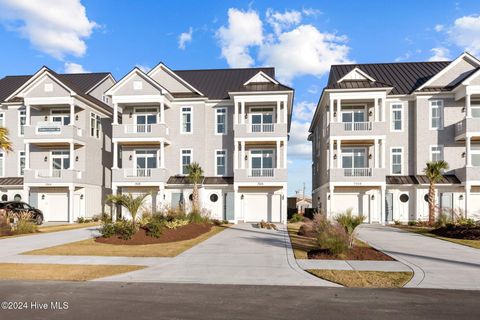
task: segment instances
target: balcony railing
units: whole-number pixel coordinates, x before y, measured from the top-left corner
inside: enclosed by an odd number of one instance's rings
[[[150,133],[152,132],[152,128],[151,124],[127,124],[123,127],[125,128],[125,133]]]
[[[372,169],[370,168],[344,168],[344,176],[347,177],[367,177],[372,176]]]
[[[152,173],[152,169],[148,168],[136,168],[132,169],[125,169],[124,174],[124,175],[126,178],[137,177],[151,177]]]
[[[252,168],[250,172],[250,176],[253,177],[273,177],[274,175],[274,169],[272,168]]]
[[[40,170],[35,170],[35,177],[38,178],[61,178],[66,176],[70,173],[73,172],[73,176],[77,178],[77,179],[81,179],[82,177],[82,171],[66,169],[38,169]]]
[[[251,132],[257,133],[260,132],[274,132],[274,124],[272,123],[269,123],[265,124],[251,124]]]
[[[368,131],[372,130],[372,123],[370,122],[346,122],[345,121],[344,126],[345,131]]]

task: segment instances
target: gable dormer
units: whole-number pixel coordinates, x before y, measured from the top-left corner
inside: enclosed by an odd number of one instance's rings
[[[339,83],[346,81],[366,81],[375,82],[376,80],[365,72],[360,69],[361,68],[356,67],[353,69],[340,79],[336,82]]]
[[[264,72],[262,71],[260,71],[244,83],[244,86],[247,86],[248,84],[261,83],[267,83],[280,84],[276,80],[269,76]]]
[[[158,83],[166,89],[173,94],[178,93],[183,93],[181,94],[189,93],[196,94],[202,96],[204,95],[189,83],[182,78],[164,64],[160,63],[154,68],[148,72],[148,76],[155,80]]]
[[[147,96],[162,95],[168,92],[167,90],[157,83],[146,74],[138,68],[135,68],[119,81],[105,93],[105,95],[112,96]]]

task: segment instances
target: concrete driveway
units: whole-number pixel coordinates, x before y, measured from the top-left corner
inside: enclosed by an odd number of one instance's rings
[[[391,227],[387,227],[376,225],[362,225],[359,230],[359,238],[367,242],[374,247],[383,251],[412,268],[415,273],[414,277],[407,287],[480,290],[480,250],[425,236],[401,230]]]
[[[285,226],[279,226],[280,231],[258,229],[249,224],[240,224],[229,228],[188,250],[176,257],[152,267],[138,271],[100,279],[96,281],[156,282],[173,283],[233,284],[264,285],[338,286],[327,281],[322,280],[307,273],[299,268],[294,258],[287,231]]]

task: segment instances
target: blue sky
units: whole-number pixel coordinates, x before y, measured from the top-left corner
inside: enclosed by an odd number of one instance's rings
[[[198,1],[52,0],[0,0],[0,76],[11,74],[32,74],[44,64],[59,72],[110,71],[118,80],[136,65],[147,69],[162,61],[173,69],[272,66],[277,67],[277,76],[296,90],[294,112],[289,150],[289,193],[292,194],[306,183],[307,193],[311,188],[310,144],[306,140],[308,125],[332,63],[441,60],[454,58],[465,50],[480,55],[480,2],[474,1],[352,1],[202,1],[200,6]]]

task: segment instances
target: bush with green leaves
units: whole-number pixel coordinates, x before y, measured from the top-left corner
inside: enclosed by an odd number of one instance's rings
[[[188,215],[188,219],[191,223],[195,223],[199,224],[208,223],[209,221],[209,217],[204,214],[204,213],[197,209],[193,209]]]
[[[340,226],[344,228],[344,230],[348,236],[349,240],[349,245],[350,249],[353,246],[354,236],[355,231],[358,226],[363,223],[364,219],[364,215],[353,215],[352,213],[353,209],[348,209],[343,213],[336,216],[335,220]]]
[[[448,224],[453,224],[453,222],[450,215],[448,213],[444,211],[440,211],[436,218],[435,225],[434,223],[435,228],[445,227]]]
[[[159,238],[162,235],[164,227],[166,222],[159,220],[152,220],[143,227],[146,230],[146,234],[151,237]]]
[[[180,206],[172,208],[173,207],[167,207],[167,208],[163,210],[162,214],[165,218],[167,221],[178,220],[182,220],[187,218],[187,215],[183,207]]]
[[[188,220],[173,220],[171,221],[165,221],[164,224],[166,228],[171,229],[176,229],[180,227],[184,226],[190,223],[190,221]]]
[[[304,219],[303,215],[299,214],[300,213],[295,213],[289,221],[290,223],[294,223],[303,221]]]
[[[33,221],[32,216],[29,212],[25,211],[20,212],[15,214],[17,221],[14,227],[13,233],[18,235],[21,234],[25,234],[34,233],[38,232],[38,227]]]
[[[108,222],[104,223],[100,229],[100,232],[103,237],[108,238],[114,236],[116,236],[124,240],[128,240],[132,238],[138,230],[135,224],[131,221],[124,220],[120,220],[116,222]]]
[[[328,250],[331,254],[338,255],[343,254],[347,252],[349,248],[349,239],[348,235],[343,227],[337,223],[333,223],[328,220],[324,215],[320,214],[316,214],[313,221],[314,227],[317,232],[317,242],[320,248]]]

